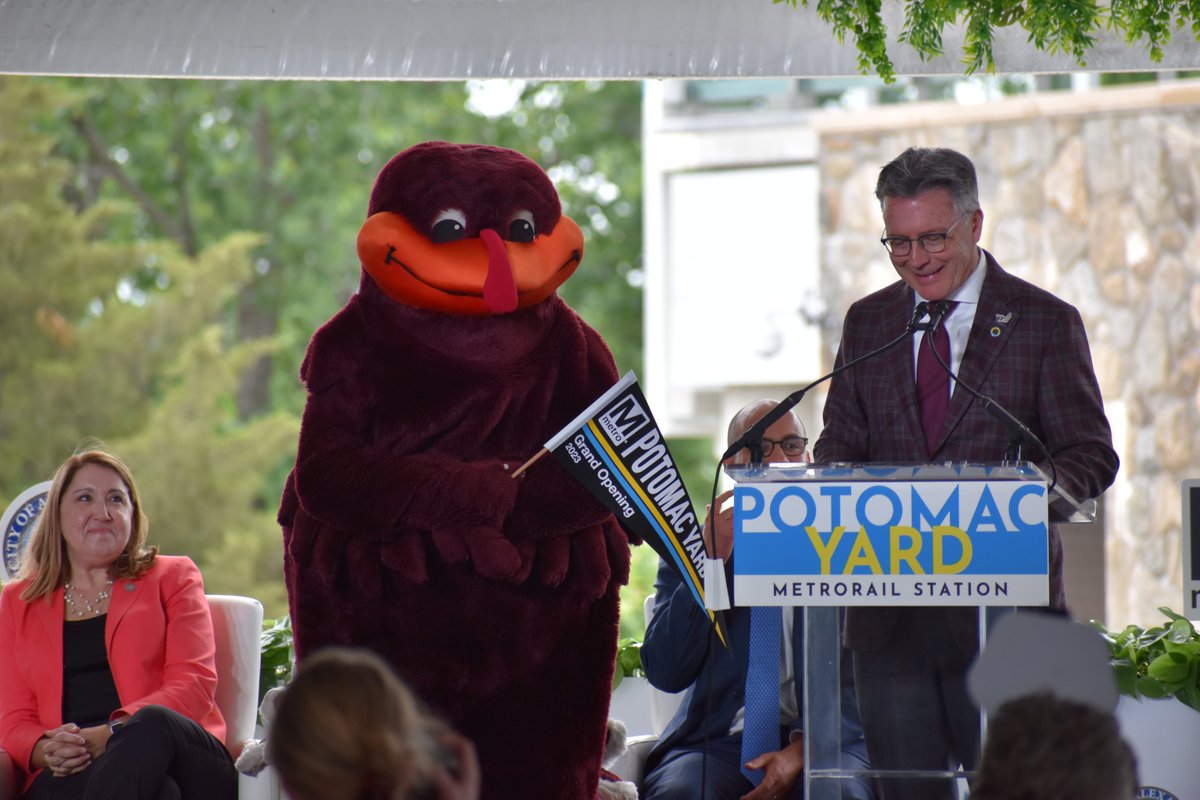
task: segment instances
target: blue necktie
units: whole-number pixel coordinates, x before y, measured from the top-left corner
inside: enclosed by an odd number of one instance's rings
[[[745,690],[744,724],[741,755],[743,764],[765,753],[780,750],[780,652],[782,636],[782,621],[780,607],[751,607],[749,656]],[[742,772],[755,786],[759,786],[764,774],[762,770],[748,770],[743,767]]]

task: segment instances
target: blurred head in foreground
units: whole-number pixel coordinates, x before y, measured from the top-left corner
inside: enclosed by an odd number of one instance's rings
[[[1122,737],[1115,717],[1090,705],[1060,698],[1050,693],[1035,693],[1007,701],[990,719],[980,765],[971,794],[972,800],[1129,800],[1137,795],[1137,771],[1134,755]]]
[[[297,800],[476,800],[479,794],[479,769],[474,748],[470,742],[428,712],[381,658],[367,650],[329,647],[303,660],[278,705],[268,741],[269,762],[276,768],[287,791]]]

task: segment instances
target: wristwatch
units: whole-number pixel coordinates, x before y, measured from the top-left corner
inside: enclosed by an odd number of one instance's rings
[[[110,734],[115,734],[119,730],[125,726],[125,720],[121,719],[117,719],[109,722],[109,726]]]

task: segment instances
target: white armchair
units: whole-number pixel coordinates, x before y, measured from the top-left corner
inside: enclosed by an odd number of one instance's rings
[[[260,640],[262,632],[263,606],[254,598],[230,595],[208,595],[216,643],[216,664],[218,679],[215,699],[227,724],[226,745],[236,759],[246,742],[255,739],[258,710],[258,693],[261,659]],[[268,770],[255,777],[239,774],[239,797],[243,800],[272,800],[279,797],[274,774]]]
[[[627,742],[627,749],[608,769],[626,780],[631,781],[640,787],[644,772],[646,758],[664,729],[676,712],[687,692],[669,693],[650,686],[650,714],[652,734],[635,736],[630,737]],[[647,628],[653,616],[654,606],[654,595],[648,595],[644,602],[644,617]]]
[[[263,608],[258,600],[248,597],[229,595],[208,595],[216,643],[216,662],[218,678],[215,700],[227,724],[226,745],[235,758],[246,741],[254,738],[257,715],[260,663],[260,639],[262,630]]]
[[[254,737],[257,716],[260,657],[259,642],[262,628],[263,608],[258,600],[247,597],[223,595],[207,595],[215,636],[217,677],[216,702],[227,724],[226,746],[236,758],[244,742]],[[0,800],[16,797],[15,777],[12,773],[11,761],[7,754],[0,750]],[[245,791],[246,776],[239,776],[241,798],[254,797]]]

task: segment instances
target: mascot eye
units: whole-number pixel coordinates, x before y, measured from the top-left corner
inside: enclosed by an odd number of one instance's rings
[[[536,235],[535,227],[533,221],[533,216],[531,212],[523,210],[517,214],[510,224],[509,229],[509,240],[514,242],[527,243],[532,242]]]
[[[435,243],[447,243],[462,240],[466,235],[465,216],[459,209],[449,209],[439,214],[433,223],[430,238]]]

